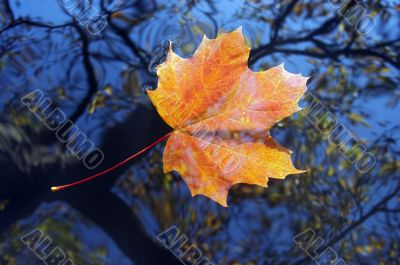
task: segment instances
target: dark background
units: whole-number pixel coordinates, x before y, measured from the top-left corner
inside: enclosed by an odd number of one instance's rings
[[[352,1],[349,6],[361,5],[374,19],[376,26],[366,34],[360,34],[353,22],[330,3],[344,1],[257,1],[231,0],[165,1],[161,0],[125,1],[87,1],[103,15],[109,24],[99,35],[92,35],[55,0],[0,0],[0,109],[0,264],[43,264],[40,260],[20,242],[20,237],[39,226],[77,264],[181,264],[170,252],[157,242],[156,235],[174,225],[215,264],[312,264],[311,260],[291,239],[309,227],[325,240],[323,248],[332,247],[347,264],[399,264],[400,242],[399,133],[400,7],[398,1]],[[158,86],[154,68],[163,61],[168,41],[172,41],[175,52],[186,57],[192,54],[205,34],[214,39],[218,32],[233,30],[243,25],[243,31],[252,50],[248,65],[257,72],[284,63],[287,71],[313,77],[308,84],[309,92],[315,96],[336,116],[337,120],[356,136],[376,158],[376,164],[370,172],[362,174],[300,112],[279,123],[272,131],[272,135],[284,146],[293,150],[293,161],[297,168],[308,169],[306,174],[288,177],[283,181],[270,181],[268,188],[240,184],[232,187],[228,198],[229,208],[224,208],[202,196],[191,198],[189,190],[178,174],[162,174],[162,159],[163,143],[119,169],[90,183],[62,192],[52,193],[49,187],[71,182],[108,168],[153,142],[170,130],[158,115],[144,92],[146,88]],[[42,90],[105,154],[104,162],[94,170],[88,170],[20,101],[21,97],[36,89]]]

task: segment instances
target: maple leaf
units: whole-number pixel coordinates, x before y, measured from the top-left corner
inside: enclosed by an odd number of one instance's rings
[[[157,89],[146,91],[160,115],[174,130],[166,144],[163,157],[163,169],[165,173],[175,170],[180,174],[190,188],[192,196],[202,194],[214,200],[223,206],[227,206],[227,197],[230,186],[239,183],[254,184],[267,187],[268,178],[284,179],[286,175],[305,172],[294,167],[290,157],[291,151],[281,146],[273,140],[268,131],[275,123],[299,110],[298,101],[305,92],[307,78],[287,72],[282,65],[260,72],[253,72],[247,65],[250,49],[246,44],[240,27],[237,31],[221,34],[215,39],[209,39],[205,36],[192,58],[182,58],[172,51],[171,45],[165,62],[156,67],[159,79]]]
[[[248,68],[247,63],[250,50],[246,45],[240,28],[234,32],[220,34],[216,39],[210,40],[205,36],[193,56],[187,59],[180,57],[172,51],[171,45],[165,62],[157,67],[159,81],[157,90],[147,90],[148,95],[162,117],[174,130],[143,149],[117,164],[92,176],[64,185],[51,187],[53,191],[63,190],[87,182],[105,174],[125,164],[168,137],[163,157],[163,168],[165,173],[175,170],[181,175],[188,185],[193,196],[202,194],[214,200],[223,206],[227,206],[227,195],[231,186],[240,183],[254,184],[266,187],[269,178],[284,179],[287,175],[305,172],[294,167],[290,157],[291,151],[277,144],[269,134],[269,129],[277,122],[299,110],[298,101],[305,92],[308,78],[286,72],[282,65],[260,72],[254,72]]]

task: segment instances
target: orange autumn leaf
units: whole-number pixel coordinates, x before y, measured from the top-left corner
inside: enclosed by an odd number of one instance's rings
[[[227,206],[227,195],[231,186],[238,183],[254,184],[267,187],[268,178],[284,179],[288,174],[295,174],[305,172],[295,168],[291,161],[291,151],[281,146],[269,135],[269,131],[274,124],[299,110],[298,101],[305,92],[307,78],[287,72],[282,65],[260,72],[253,72],[247,65],[250,49],[246,45],[241,29],[228,33],[222,33],[215,39],[209,39],[205,36],[192,58],[183,58],[174,53],[171,46],[165,62],[158,66],[157,73],[159,79],[157,89],[146,91],[160,115],[174,130],[167,142],[163,157],[163,168],[165,173],[175,170],[180,174],[187,184],[193,196],[202,194],[214,200],[223,206]]]

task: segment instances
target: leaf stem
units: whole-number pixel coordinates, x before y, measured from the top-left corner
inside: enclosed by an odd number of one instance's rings
[[[134,154],[117,164],[103,171],[91,176],[81,180],[68,184],[60,186],[55,186],[51,187],[52,192],[53,191],[58,191],[66,189],[74,186],[79,185],[92,180],[109,172],[123,165],[139,155],[150,149],[166,138],[171,135],[172,132],[169,132],[169,133],[163,136],[148,146],[138,152]]]

